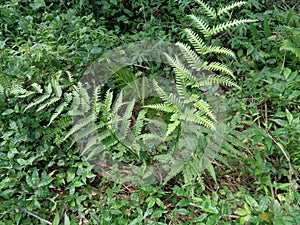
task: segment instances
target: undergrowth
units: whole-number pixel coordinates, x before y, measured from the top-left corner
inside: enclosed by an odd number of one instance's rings
[[[0,58],[1,64],[0,81],[0,224],[238,224],[299,224],[300,116],[299,112],[300,82],[299,73],[300,47],[298,42],[300,18],[297,2],[258,0],[228,3],[220,0],[207,3],[200,0],[170,1],[73,1],[68,3],[60,1],[14,1],[0,3]],[[148,38],[168,41],[176,44],[182,52],[181,57],[165,54],[166,64],[145,62],[142,54],[138,56],[140,64],[126,67],[116,72],[104,87],[91,90],[81,83],[88,67],[106,51],[120,45]],[[171,80],[174,88],[166,89],[159,78]],[[156,97],[145,98],[150,86],[154,89]],[[118,164],[113,164],[106,158],[117,160]]]

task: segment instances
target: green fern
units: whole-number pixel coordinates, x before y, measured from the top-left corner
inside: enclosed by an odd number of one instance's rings
[[[45,110],[50,106],[54,105],[59,102],[62,102],[56,107],[54,107],[54,112],[52,115],[48,124],[48,126],[57,118],[58,118],[67,107],[72,100],[72,93],[63,93],[63,89],[66,87],[63,83],[67,80],[61,78],[62,72],[58,71],[53,77],[49,83],[42,88],[41,84],[35,83],[31,83],[31,90],[27,90],[21,87],[17,87],[11,90],[11,94],[15,95],[19,98],[31,98],[31,103],[25,107],[24,112],[30,109],[35,108],[35,113],[40,111]],[[69,73],[68,75],[68,79],[72,79]]]
[[[181,172],[186,183],[195,181],[205,168],[217,183],[214,168],[210,161],[210,156],[227,165],[226,156],[245,157],[237,148],[247,148],[241,141],[238,133],[226,131],[217,120],[217,115],[205,98],[213,97],[204,92],[205,88],[220,84],[222,85],[238,87],[232,80],[235,76],[229,66],[218,61],[207,61],[209,55],[231,57],[235,59],[235,55],[233,51],[225,47],[213,46],[210,42],[213,36],[232,28],[253,21],[241,19],[218,24],[216,19],[235,8],[247,4],[243,2],[237,2],[216,10],[200,0],[197,0],[207,16],[215,25],[211,26],[204,20],[193,15],[190,16],[199,34],[191,29],[185,29],[190,45],[178,42],[177,45],[182,51],[183,59],[176,56],[165,55],[169,64],[174,69],[176,85],[172,93],[165,90],[155,81],[153,81],[154,88],[160,100],[154,99],[152,104],[144,104],[147,84],[144,78],[140,83],[136,78],[134,74],[127,69],[122,69],[115,73],[109,81],[109,90],[103,90],[97,87],[93,92],[93,96],[89,96],[89,91],[84,84],[80,84],[72,90],[71,96],[63,95],[57,82],[53,81],[47,89],[35,84],[31,91],[39,96],[26,110],[37,106],[41,110],[57,103],[56,98],[65,98],[61,104],[56,107],[49,124],[54,123],[65,108],[68,108],[68,115],[74,116],[76,120],[72,128],[64,134],[63,141],[72,137],[74,143],[81,147],[81,153],[85,159],[110,169],[111,177],[113,171],[117,171],[118,165],[112,165],[114,160],[131,164],[123,167],[142,180],[146,170],[140,171],[135,163],[146,165],[156,160],[165,167],[163,172],[169,172],[166,182]],[[136,110],[136,101],[142,101],[142,110]],[[163,112],[159,119],[155,119],[159,111]],[[221,143],[226,132],[223,144]],[[216,153],[220,148],[220,154]],[[114,176],[120,176],[117,172]]]
[[[219,9],[218,8],[217,16],[220,16],[238,7],[244,6],[248,4],[249,3],[242,1],[238,1],[240,2],[235,2],[227,6],[223,7]]]
[[[291,52],[299,59],[300,59],[300,44],[298,47],[293,41],[289,39],[285,39],[283,42],[281,48],[280,46],[280,50],[283,50]]]
[[[209,40],[214,36],[232,28],[247,23],[253,22],[255,20],[239,19],[217,24],[217,17],[225,14],[233,9],[248,4],[245,2],[237,2],[221,8],[217,11],[202,1],[198,0],[197,1],[209,19],[213,20],[211,24],[215,24],[214,26],[210,26],[207,21],[194,15],[189,16],[197,29],[201,35],[198,34],[191,29],[185,29],[190,45],[177,43],[183,54],[184,60],[176,57],[172,57],[166,54],[166,58],[173,69],[176,77],[176,97],[174,93],[168,94],[154,82],[155,88],[163,103],[152,104],[143,107],[149,109],[153,109],[162,111],[170,115],[170,119],[166,133],[166,137],[176,135],[177,131],[186,133],[182,126],[188,124],[200,133],[188,133],[180,140],[186,144],[181,148],[177,148],[183,151],[187,150],[187,155],[193,153],[192,157],[185,157],[188,159],[185,163],[171,156],[173,155],[158,156],[157,159],[165,160],[165,162],[171,161],[170,172],[165,182],[181,172],[183,172],[185,181],[189,182],[202,174],[200,172],[205,168],[216,182],[216,177],[214,169],[209,160],[209,155],[223,163],[228,166],[225,156],[245,157],[245,155],[235,148],[247,148],[239,141],[239,137],[227,132],[218,123],[209,105],[203,98],[200,88],[218,84],[240,88],[229,78],[235,78],[232,71],[227,65],[217,61],[212,62],[206,61],[206,55],[211,54],[216,56],[223,55],[234,58],[236,57],[233,51],[227,48],[209,44]],[[201,135],[205,139],[210,141],[208,146],[196,146],[195,150],[192,146],[188,147],[190,142],[197,143]],[[213,135],[222,129],[218,139]],[[220,154],[215,153],[216,149],[220,149]],[[226,135],[222,144],[221,144],[223,135]],[[201,150],[206,149],[206,154]],[[201,39],[202,34],[205,39]],[[215,74],[209,71],[215,72]]]

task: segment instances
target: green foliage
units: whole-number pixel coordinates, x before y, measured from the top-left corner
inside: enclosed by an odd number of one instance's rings
[[[299,213],[300,127],[299,98],[299,3],[295,1],[250,0],[246,3],[220,0],[207,3],[200,1],[152,1],[142,0],[56,1],[15,0],[2,2],[0,9],[0,212],[0,224],[225,224],[299,224]],[[162,64],[144,63],[143,55],[137,55],[140,65],[123,68],[115,73],[102,89],[95,89],[91,98],[85,86],[78,83],[89,65],[105,51],[119,45],[147,38],[154,38],[177,43],[183,53],[181,58],[166,56],[172,69]],[[117,168],[108,163],[100,165],[126,184],[122,185],[107,179],[95,167],[105,155],[123,163]],[[175,82],[174,90],[165,90],[157,83],[150,83],[146,77],[158,79],[164,77]],[[162,181],[155,166],[157,162],[164,163],[169,176]],[[160,185],[128,186],[125,182],[134,180],[148,184],[156,181]],[[160,97],[145,98],[150,84]],[[224,118],[226,125],[217,123],[220,116]],[[242,19],[244,14],[252,20]],[[221,113],[215,110],[221,106]]]

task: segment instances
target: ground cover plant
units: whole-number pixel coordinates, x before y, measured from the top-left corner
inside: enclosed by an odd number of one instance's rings
[[[218,0],[209,2],[198,0],[170,1],[126,0],[74,1],[70,2],[56,1],[15,0],[1,3],[0,61],[0,224],[229,224],[300,224],[299,194],[300,146],[299,70],[300,48],[298,41],[300,30],[300,10],[298,1],[285,1],[251,0],[247,2],[230,2]],[[118,46],[145,39],[154,39],[176,43],[183,52],[181,59],[166,54],[166,63],[144,62],[143,55],[139,55],[139,65],[131,65],[116,72],[103,89],[95,89],[91,99],[80,83],[87,68],[105,52]],[[133,186],[113,181],[95,169],[95,165],[85,158],[78,143],[82,140],[87,140],[85,149],[92,158],[94,149],[93,131],[100,132],[102,140],[106,141],[103,149],[115,159],[126,162],[135,173],[135,178],[147,180],[153,172],[146,170],[148,164],[158,161],[168,161],[169,176],[155,184]],[[121,94],[124,87],[137,79],[146,77],[172,79],[179,95],[175,96],[153,83],[158,97],[139,102],[137,106]],[[203,152],[215,127],[220,128],[214,108],[209,104],[216,95],[227,110],[223,121],[226,128],[221,146],[217,142],[212,146],[221,150],[212,157],[207,157]],[[74,114],[78,115],[78,109],[88,109],[90,102],[92,106],[91,114],[77,128],[73,123]],[[165,124],[159,137],[148,136],[150,122]],[[143,143],[146,138],[163,140],[152,153]],[[133,130],[135,147],[134,152],[129,150],[125,137]],[[183,151],[178,151],[178,142],[187,147],[187,153],[194,153],[192,158]],[[122,108],[126,112],[122,120],[112,108]],[[121,135],[112,135],[115,127],[122,127]],[[207,96],[207,87],[216,91],[214,96]],[[199,143],[196,149],[189,149],[189,142]]]

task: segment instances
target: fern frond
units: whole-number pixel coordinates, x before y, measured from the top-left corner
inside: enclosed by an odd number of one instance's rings
[[[160,87],[159,86],[155,80],[153,81],[155,88],[155,89],[160,98],[164,101],[165,105],[174,107],[174,108],[178,109],[183,107],[183,105],[182,101],[178,98],[172,93],[169,94],[169,95]]]
[[[203,54],[206,50],[207,47],[201,38],[195,33],[190,29],[186,28],[188,29],[185,29],[185,33],[187,34],[189,42],[190,42],[197,52],[199,54]]]
[[[84,129],[83,129],[76,133],[76,134],[72,140],[74,143],[82,140],[83,138],[84,140],[95,132],[99,129],[99,126],[93,123],[93,124],[88,125],[88,127]]]
[[[210,120],[204,116],[203,117],[203,113],[201,116],[201,113],[195,113],[195,109],[186,108],[184,112],[180,115],[180,119],[181,119],[188,122],[196,123],[198,124],[206,127],[213,130],[215,129],[215,127],[211,120]]]
[[[119,116],[115,114],[112,118],[113,128],[117,135],[119,140],[122,140],[126,138],[129,130],[130,129],[131,119],[134,107],[135,101],[135,99],[132,99],[127,105],[125,112],[123,114],[121,119],[119,120],[118,118]]]
[[[248,3],[244,1],[239,1],[241,2],[235,2],[229,5],[222,8],[218,9],[217,14],[217,16],[221,16],[221,15],[226,13],[231,10],[235,8],[240,7],[244,5],[247,5]]]
[[[67,73],[68,80],[70,83],[74,83],[74,79],[72,73],[69,71],[65,71],[66,75]]]
[[[291,52],[296,55],[296,57],[300,59],[300,48],[295,46],[295,44],[289,39],[287,39],[283,41],[283,45],[280,48],[280,50],[285,50]]]
[[[65,141],[65,140],[76,132],[77,132],[84,127],[89,124],[94,122],[96,118],[95,117],[93,114],[87,117],[83,118],[82,118],[75,123],[77,124],[73,126],[65,136],[63,140]]]
[[[43,90],[39,84],[35,83],[31,84],[31,85],[36,92],[41,94],[42,92],[43,94]]]
[[[95,115],[95,116],[99,115],[101,109],[103,105],[103,104],[100,100],[101,93],[101,89],[98,85],[94,90],[93,99],[93,112]]]
[[[217,16],[217,15],[214,8],[211,7],[201,0],[196,0],[196,1],[204,10],[204,11],[208,17],[213,18],[211,19],[215,19]]]
[[[78,90],[74,89],[76,90],[73,90],[70,94],[72,97],[72,102],[70,106],[70,108],[67,113],[68,115],[72,116],[76,116],[83,115],[83,113],[80,109],[79,111],[80,101],[80,96]]]
[[[206,66],[206,62],[201,59],[191,48],[191,47],[185,44],[179,42],[175,44],[180,47],[180,48],[183,52],[183,54],[185,58],[188,62],[188,63],[192,64],[192,68],[198,71],[202,69]]]
[[[218,34],[224,31],[225,30],[247,23],[255,22],[257,20],[245,19],[235,19],[237,20],[228,21],[224,23],[219,24],[211,28],[210,36],[214,35]]]
[[[207,69],[211,70],[212,71],[218,71],[229,75],[233,77],[234,79],[234,76],[232,70],[225,65],[218,62],[211,62],[213,63],[208,64]]]
[[[50,97],[51,94],[45,94],[39,97],[33,102],[30,103],[24,110],[24,112],[29,109],[43,102]]]
[[[57,96],[57,98],[60,98],[62,95],[62,90],[61,86],[58,81],[57,79],[52,79],[52,85],[55,96]]]
[[[209,37],[212,36],[213,32],[211,28],[210,28],[208,24],[201,19],[197,17],[194,15],[189,15],[189,16],[193,21],[195,25],[195,26],[205,37]]]
[[[230,86],[237,87],[239,89],[241,88],[237,85],[230,79],[221,75],[211,75],[206,79],[208,80],[210,84],[221,84],[225,86]]]
[[[141,134],[144,123],[146,116],[146,110],[141,110],[139,113],[133,128],[133,133],[135,137],[137,137]]]
[[[95,146],[96,144],[96,147],[100,147],[100,146],[104,149],[102,146],[104,145],[102,143],[101,145],[101,140],[99,138],[98,134],[95,135],[89,138],[87,143],[85,144],[85,148],[81,151],[81,155],[85,155],[89,152],[90,152],[91,147]],[[110,135],[110,133],[106,131],[100,133],[104,136],[103,134],[106,134],[105,137],[109,137]],[[91,153],[95,153],[94,151]]]
[[[53,114],[52,115],[49,122],[47,126],[48,126],[61,114],[64,109],[68,104],[68,102],[63,102],[55,109],[55,113]]]
[[[145,108],[154,109],[168,113],[174,113],[178,111],[175,107],[166,105],[167,104],[153,104],[151,105],[147,105],[142,107]]]
[[[9,93],[9,94],[14,95],[15,95],[19,98],[24,98],[36,93],[35,91],[27,91],[26,89],[19,85],[18,85],[11,87],[11,89]]]
[[[50,96],[52,93],[53,89],[51,83],[49,83],[45,88],[45,93],[49,94]]]
[[[103,119],[106,121],[110,120],[111,116],[111,107],[112,105],[113,95],[112,91],[108,90],[106,93],[104,103],[103,115]]]
[[[242,158],[246,158],[247,156],[244,152],[237,150],[239,148],[247,150],[249,148],[243,144],[238,138],[231,135],[232,134],[227,134],[226,136],[225,134],[224,140],[222,144],[222,151],[221,153],[228,155],[234,155],[237,159],[238,157]]]
[[[211,47],[207,47],[203,53],[204,54],[213,53],[218,54],[222,54],[230,56],[234,58],[236,57],[234,52],[231,50],[227,48],[216,46],[209,46]]]
[[[44,109],[50,105],[60,100],[61,99],[57,97],[54,97],[50,98],[45,102],[41,105],[39,107],[36,111],[38,112]]]
[[[208,103],[201,99],[198,99],[194,104],[196,108],[197,108],[204,112],[204,114],[208,116],[211,120],[216,121],[216,119],[214,115],[211,111],[210,105]]]
[[[180,118],[178,114],[174,114],[172,115],[173,117],[172,119],[173,123],[169,123],[168,126],[167,131],[165,136],[168,137],[180,124],[180,120],[179,120]]]
[[[79,95],[78,101],[79,99],[80,103],[80,110],[83,112],[81,113],[86,113],[90,111],[90,109],[91,103],[90,105],[91,100],[89,95],[87,91],[82,85],[80,82],[79,84],[75,91],[77,91]]]
[[[192,74],[180,61],[173,58],[166,54],[165,54],[167,58],[168,61],[173,68],[174,69],[175,75],[181,79],[188,79],[194,82],[196,82],[196,79]]]

